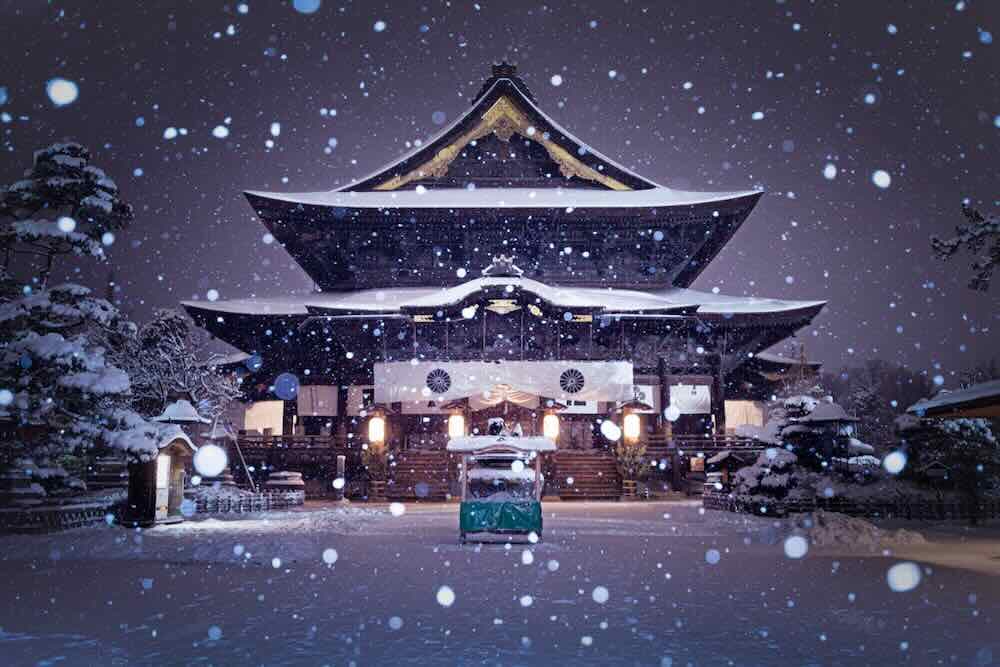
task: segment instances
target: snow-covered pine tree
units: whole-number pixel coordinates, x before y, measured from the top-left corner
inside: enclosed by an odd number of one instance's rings
[[[191,399],[201,415],[212,418],[218,418],[234,399],[241,395],[240,383],[234,375],[220,372],[218,368],[224,360],[220,355],[203,352],[206,343],[204,334],[182,313],[175,309],[160,309],[146,322],[115,346],[114,361],[128,372],[132,381],[133,407],[147,417],[157,416],[178,394]]]
[[[0,244],[4,252],[4,268],[11,272],[15,256],[34,257],[32,265],[37,272],[34,276],[38,286],[45,287],[52,272],[55,257],[72,254],[104,258],[104,247],[114,242],[115,234],[129,225],[133,218],[133,207],[120,199],[117,185],[103,170],[91,164],[91,153],[83,146],[74,142],[62,142],[35,152],[32,167],[25,172],[25,178],[0,190]]]
[[[969,283],[971,290],[988,291],[995,270],[1000,264],[1000,216],[994,215],[985,216],[977,210],[963,205],[962,212],[967,222],[956,227],[956,236],[945,240],[935,236],[931,237],[933,251],[940,259],[947,260],[963,249],[977,255],[972,265],[974,274]]]
[[[87,288],[76,285],[61,285],[0,303],[0,410],[15,423],[15,437],[4,445],[0,466],[22,458],[46,459],[69,453],[81,453],[100,446],[121,450],[140,458],[152,457],[156,450],[156,426],[148,423],[130,409],[130,381],[126,372],[110,363],[100,342],[111,332],[130,326],[109,302],[92,296]]]
[[[13,437],[5,441],[0,452],[0,467],[31,459],[43,462],[58,456],[83,454],[97,447],[109,447],[142,459],[156,454],[157,425],[148,423],[131,408],[130,379],[125,371],[108,360],[107,342],[127,338],[133,328],[110,302],[94,297],[89,289],[75,284],[47,287],[55,258],[61,254],[104,258],[104,247],[112,242],[114,232],[123,229],[132,219],[132,207],[119,199],[116,185],[104,172],[91,164],[88,150],[76,143],[58,143],[35,153],[33,166],[22,180],[0,190],[0,241],[6,256],[0,276],[0,415],[13,423]],[[43,258],[28,280],[18,280],[11,274],[13,256],[22,254]]]

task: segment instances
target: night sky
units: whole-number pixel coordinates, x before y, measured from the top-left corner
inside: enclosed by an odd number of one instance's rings
[[[768,0],[664,2],[350,2],[323,0],[314,13],[298,12],[290,1],[78,2],[0,0],[0,151],[0,182],[12,182],[30,165],[32,150],[68,137],[88,145],[137,211],[136,222],[115,242],[108,265],[82,265],[82,281],[101,286],[112,268],[121,287],[117,297],[134,318],[217,289],[223,299],[309,291],[312,283],[279,246],[265,242],[265,231],[240,193],[245,189],[307,191],[331,189],[377,169],[463,111],[497,59],[513,60],[544,110],[596,149],[663,185],[692,190],[767,190],[758,208],[693,287],[731,294],[830,300],[826,311],[802,333],[808,354],[835,369],[877,356],[946,377],[1000,354],[1000,284],[986,295],[968,290],[968,256],[943,264],[931,257],[929,235],[952,232],[964,200],[986,211],[996,210],[1000,196],[1000,42],[1000,2],[989,0],[903,2]],[[78,83],[76,102],[57,108],[46,95],[46,82],[58,76]],[[887,171],[892,182],[884,189],[872,182],[875,170]],[[220,124],[230,130],[224,139],[212,135]]]

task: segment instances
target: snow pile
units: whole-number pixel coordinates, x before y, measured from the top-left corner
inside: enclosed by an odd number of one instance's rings
[[[188,520],[180,524],[155,526],[144,530],[127,530],[117,525],[103,524],[45,535],[12,535],[0,537],[0,561],[38,558],[39,554],[50,554],[51,560],[125,560],[186,562],[244,562],[256,565],[269,564],[276,558],[288,565],[298,562],[318,561],[332,536],[358,533],[375,523],[395,520],[386,509],[332,507],[315,510],[294,510]]]
[[[888,547],[906,546],[924,544],[927,540],[919,533],[903,529],[893,530],[882,529],[870,522],[863,519],[833,512],[819,510],[812,513],[795,515],[788,520],[792,533],[804,533],[812,546],[825,548],[870,551],[879,551]]]

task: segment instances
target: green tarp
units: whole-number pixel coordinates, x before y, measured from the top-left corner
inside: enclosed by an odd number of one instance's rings
[[[490,532],[534,532],[540,536],[542,532],[542,518],[541,503],[536,501],[489,502],[479,501],[466,501],[461,503],[460,512],[460,532],[465,533]]]

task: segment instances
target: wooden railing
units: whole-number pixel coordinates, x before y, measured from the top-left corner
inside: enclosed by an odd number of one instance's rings
[[[271,435],[241,434],[238,438],[239,447],[248,449],[360,449],[362,441],[360,437],[351,438],[334,435]]]
[[[757,440],[730,434],[720,435],[679,435],[671,437],[662,434],[646,435],[644,439],[648,456],[654,459],[667,458],[675,454],[694,455],[701,453],[710,456],[721,451],[736,451],[751,452],[764,450],[767,445]]]

